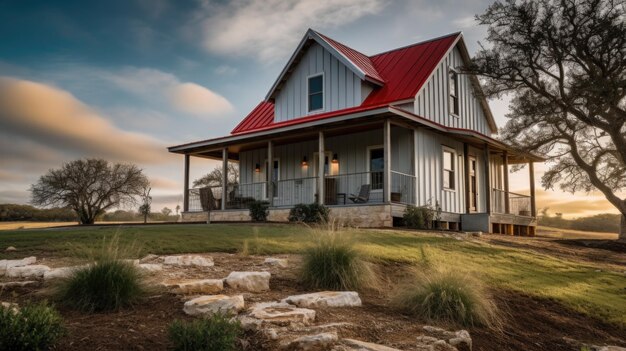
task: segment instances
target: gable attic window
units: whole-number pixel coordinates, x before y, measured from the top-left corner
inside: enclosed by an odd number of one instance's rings
[[[449,90],[450,96],[449,103],[450,113],[457,116],[459,115],[459,104],[458,73],[454,70],[450,68],[449,75]]]
[[[319,74],[314,76],[310,76],[308,79],[308,112],[312,112],[316,111],[323,110],[324,106],[323,99],[324,101],[323,92],[323,74]]]

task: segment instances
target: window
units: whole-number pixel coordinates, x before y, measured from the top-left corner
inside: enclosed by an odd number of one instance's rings
[[[370,148],[368,151],[370,178],[370,184],[372,190],[382,190],[384,181],[383,182],[384,174],[384,148]]]
[[[459,105],[458,82],[458,73],[451,69],[449,73],[449,79],[450,101],[449,103],[450,107],[450,113],[459,116]]]
[[[323,110],[324,106],[323,101],[323,75],[319,75],[313,76],[308,78],[308,112]]]
[[[455,171],[456,167],[455,160],[455,153],[450,149],[445,148],[443,152],[443,185],[444,189],[455,190]]]

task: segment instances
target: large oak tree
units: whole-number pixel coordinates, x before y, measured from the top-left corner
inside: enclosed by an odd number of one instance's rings
[[[52,169],[39,178],[38,182],[31,186],[33,204],[43,206],[66,206],[76,211],[81,224],[93,224],[96,217],[102,214],[108,209],[136,201],[135,198],[144,194],[144,190],[149,186],[149,181],[140,168],[131,164],[111,164],[107,161],[102,159],[86,159],[73,161],[65,164],[60,169]]]
[[[570,192],[598,190],[622,213],[620,239],[626,239],[626,200],[623,193],[626,188],[626,48],[625,2],[608,0],[551,0],[519,1],[509,0],[504,2],[497,1],[488,8],[484,14],[477,16],[479,23],[488,26],[487,45],[482,47],[470,68],[470,72],[477,74],[485,81],[485,92],[492,97],[510,93],[512,99],[508,121],[500,136],[524,150],[546,156],[550,167],[541,180],[545,188],[559,187]]]

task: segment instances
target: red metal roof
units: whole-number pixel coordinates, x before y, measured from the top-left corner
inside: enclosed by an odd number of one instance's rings
[[[347,46],[321,34],[316,32],[320,37],[349,59],[352,62],[364,72],[365,76],[379,83],[384,84],[385,80],[381,77],[379,73],[374,66],[369,56],[367,56]]]
[[[371,56],[369,57],[320,34],[320,36],[363,70],[367,76],[383,83],[381,87],[376,87],[369,95],[360,106],[299,118],[284,122],[274,123],[274,103],[267,101],[263,101],[254,109],[232,130],[231,134],[238,134],[269,129],[285,125],[285,123],[296,124],[346,113],[353,113],[391,104],[398,101],[413,99],[422,86],[428,79],[440,61],[461,34],[455,33],[450,35]]]

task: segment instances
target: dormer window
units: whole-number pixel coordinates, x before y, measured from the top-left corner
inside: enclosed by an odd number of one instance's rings
[[[310,76],[308,79],[308,112],[320,111],[324,109],[323,83],[323,74],[319,74],[314,76]]]
[[[459,104],[458,73],[454,70],[450,68],[449,75],[449,88],[450,96],[449,103],[450,113],[456,116],[460,115],[459,114]]]

